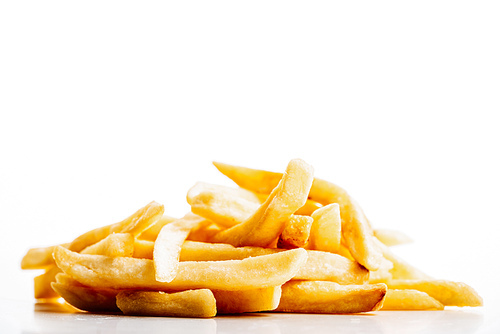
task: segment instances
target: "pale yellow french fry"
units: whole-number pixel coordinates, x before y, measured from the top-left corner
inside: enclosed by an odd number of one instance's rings
[[[408,289],[410,290],[402,290],[388,289],[383,305],[381,310],[444,310],[444,305],[424,292]]]
[[[232,291],[222,290],[213,290],[217,305],[217,314],[231,314],[253,312],[270,311],[276,309],[279,303],[281,295],[281,286],[273,287],[249,290]]]
[[[83,254],[90,254],[103,255],[112,257],[127,256],[129,257],[133,255],[134,247],[134,238],[132,234],[128,233],[113,233],[96,243],[87,247],[80,252]]]
[[[337,282],[343,284],[362,284],[368,281],[369,274],[368,270],[361,266],[356,262],[348,259],[337,254],[319,251],[307,251],[308,257],[306,263],[301,267],[293,278],[297,280],[324,280]],[[246,247],[236,247],[226,244],[216,244],[193,242],[187,241],[183,244],[180,257],[181,261],[216,261],[241,259],[258,256],[278,253],[284,250],[248,246]]]
[[[483,301],[479,294],[471,287],[465,283],[449,281],[450,280],[392,280],[386,283],[390,289],[409,289],[421,291],[426,293],[441,303],[445,306],[458,306],[462,307],[467,306],[474,307],[483,305]]]
[[[279,237],[277,244],[278,248],[282,248],[286,249],[302,247],[306,246],[308,244],[312,223],[313,225],[313,218],[308,216],[292,215],[288,221],[287,221],[283,230]]]
[[[308,248],[318,250],[336,253],[340,247],[341,241],[341,221],[339,205],[336,202],[322,207],[313,212],[311,216],[313,219],[308,247]]]
[[[52,290],[51,283],[55,281],[55,278],[58,273],[61,273],[61,270],[57,266],[53,265],[47,269],[44,273],[34,278],[34,297],[37,299],[45,299],[60,298],[56,291]]]
[[[311,313],[325,313],[329,314],[369,312],[378,310],[382,307],[387,288],[385,284],[342,285],[333,282],[323,281],[291,281],[286,283],[282,287],[282,296],[278,307],[275,311],[284,312]]]
[[[73,251],[78,252],[91,245],[103,239],[113,233],[130,233],[135,236],[137,236],[147,229],[161,218],[164,212],[164,206],[153,201],[133,214],[129,217],[122,221],[114,224],[94,229],[81,235],[71,242],[68,248]]]
[[[325,205],[333,203],[338,203],[340,207],[341,218],[342,222],[342,235],[351,254],[358,262],[370,270],[377,270],[381,263],[382,259],[381,251],[373,244],[373,232],[367,219],[359,206],[344,189],[330,182],[315,178],[309,193],[309,199]],[[214,164],[221,172],[243,188],[260,193],[270,193],[277,185],[283,174],[277,173],[214,162]]]
[[[262,256],[247,258],[242,260],[216,261],[180,262],[177,274],[172,282],[158,282],[155,278],[155,272],[152,260],[123,257],[114,258],[98,255],[89,255],[72,252],[62,247],[56,247],[54,251],[54,257],[58,266],[66,273],[81,283],[90,287],[124,289],[175,290],[198,289],[203,288],[223,290],[242,290],[268,287],[281,285],[292,278],[307,261],[307,251],[300,248]]]
[[[369,280],[370,283],[384,283],[393,278],[391,271],[393,268],[393,263],[383,257],[381,265],[376,271],[370,271]]]
[[[294,212],[305,204],[313,178],[313,168],[300,159],[295,159],[290,161],[281,181],[265,202],[261,206],[256,213],[243,223],[234,226],[215,235],[213,241],[227,243],[237,246],[253,245],[254,246],[267,246],[276,241],[283,230],[285,224],[290,218]]]
[[[57,281],[52,283],[52,287],[67,303],[80,310],[92,312],[120,312],[116,305],[116,296],[119,291],[114,289],[97,289],[85,286],[79,283],[68,275],[64,274],[57,274]]]
[[[148,228],[139,234],[137,238],[145,240],[155,241],[160,231],[165,225],[177,220],[177,218],[171,217],[164,214],[159,220],[154,223]]]
[[[413,240],[407,235],[400,231],[389,229],[374,229],[374,236],[386,246],[393,246],[411,243]]]
[[[119,309],[126,315],[159,316],[206,318],[214,317],[217,314],[216,301],[212,292],[208,289],[199,289],[195,290],[189,290],[178,292],[168,293],[160,291],[123,291],[118,294],[116,298],[116,303]]]
[[[182,218],[168,224],[163,227],[158,235],[154,245],[153,260],[155,271],[155,277],[158,282],[170,282],[175,278],[179,264],[179,256],[182,245],[193,228],[195,228],[204,222],[205,218],[199,216],[192,213],[188,213]]]
[[[216,186],[203,183],[197,183],[194,187],[189,190],[187,198],[191,207],[191,211],[196,214],[211,220],[217,224],[224,227],[231,227],[245,221],[256,212],[260,205],[257,196],[252,192],[241,188],[236,189],[220,186]],[[253,200],[248,198],[250,195],[255,197]],[[244,197],[245,193],[251,194]]]
[[[382,243],[378,239],[374,238],[374,242],[381,250],[385,259],[389,260],[393,265],[389,272],[391,275],[392,279],[431,279],[431,277],[420,270],[399,257],[392,252],[390,248]]]
[[[21,264],[21,269],[46,269],[54,265],[54,260],[52,254],[54,249],[57,245],[52,246],[33,248],[29,249],[22,259]],[[68,247],[69,244],[63,244],[60,246]]]

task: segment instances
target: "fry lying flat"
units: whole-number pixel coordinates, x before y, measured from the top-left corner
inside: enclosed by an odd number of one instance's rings
[[[273,254],[239,260],[198,262],[180,262],[176,278],[170,282],[158,282],[155,278],[155,272],[152,260],[122,257],[114,258],[104,256],[79,254],[58,246],[54,252],[54,257],[59,268],[79,282],[90,287],[122,289],[153,289],[167,291],[173,291],[205,288],[223,290],[240,290],[260,288],[282,285],[296,275],[307,259],[307,252],[303,249],[295,249]]]

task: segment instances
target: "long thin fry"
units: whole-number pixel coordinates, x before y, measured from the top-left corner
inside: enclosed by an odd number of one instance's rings
[[[253,245],[254,246],[267,246],[276,241],[283,230],[285,224],[290,218],[294,212],[305,204],[313,178],[313,168],[300,159],[296,159],[290,161],[281,181],[269,197],[254,214],[245,222],[223,231],[214,236],[214,241],[228,243],[237,246]]]
[[[66,273],[72,276],[78,281],[85,285],[100,288],[163,290],[179,290],[203,288],[225,290],[242,290],[268,287],[281,285],[292,278],[304,264],[307,259],[307,252],[303,249],[294,249],[273,254],[239,260],[198,262],[181,262],[176,276],[171,282],[156,282],[154,266],[152,260],[121,257],[113,258],[104,256],[80,254],[70,251],[62,247],[56,247],[54,257],[58,266]]]

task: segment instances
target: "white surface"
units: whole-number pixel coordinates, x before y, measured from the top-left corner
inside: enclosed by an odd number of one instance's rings
[[[375,227],[397,228],[414,238],[415,244],[399,247],[396,252],[432,276],[468,282],[486,298],[497,291],[499,242],[500,165],[499,142],[500,81],[499,6],[498,1],[345,2],[218,1],[180,2],[176,4],[87,1],[81,4],[64,1],[1,1],[0,6],[0,224],[1,299],[31,302],[33,273],[19,270],[19,262],[27,248],[65,242],[90,229],[120,220],[152,200],[165,204],[167,215],[182,216],[188,208],[184,194],[197,181],[231,184],[209,164],[214,160],[282,172],[290,158],[301,157],[314,166],[316,175],[343,186],[358,200]]]
[[[459,333],[463,334],[482,333],[497,333],[500,329],[500,311],[488,312],[483,309],[456,309],[443,311],[381,312],[353,315],[322,315],[258,313],[239,316],[221,316],[209,319],[166,318],[144,317],[130,317],[108,314],[60,313],[57,308],[40,307],[25,303],[0,301],[0,330],[4,333],[102,333],[128,333],[147,332],[153,334],[166,332],[187,334],[236,333],[297,334],[306,332],[311,333],[378,333],[382,334],[415,333]]]

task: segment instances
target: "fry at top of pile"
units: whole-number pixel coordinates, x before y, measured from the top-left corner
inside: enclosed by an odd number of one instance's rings
[[[435,279],[412,266],[394,254],[390,246],[408,242],[409,238],[399,232],[388,230],[373,230],[361,208],[345,190],[334,184],[314,177],[312,167],[298,158],[290,161],[284,173],[270,172],[214,162],[218,170],[240,187],[228,187],[199,182],[186,192],[191,211],[179,219],[165,215],[163,206],[153,201],[121,222],[91,230],[68,243],[49,247],[30,249],[21,261],[22,269],[44,269],[44,273],[34,279],[35,299],[50,300],[61,297],[75,308],[91,312],[119,312],[134,315],[194,317],[212,317],[218,314],[254,312],[355,313],[383,310],[442,310],[446,306],[482,306],[482,299],[471,287],[463,283]]]

